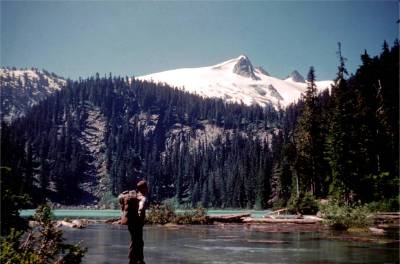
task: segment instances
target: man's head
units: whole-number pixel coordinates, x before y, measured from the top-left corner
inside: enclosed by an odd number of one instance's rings
[[[143,194],[147,194],[148,192],[148,186],[146,181],[144,180],[140,180],[137,184],[137,190]]]

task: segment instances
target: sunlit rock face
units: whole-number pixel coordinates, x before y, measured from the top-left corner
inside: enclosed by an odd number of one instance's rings
[[[236,64],[234,65],[233,72],[241,76],[245,77],[250,78],[253,80],[257,80],[261,79],[257,77],[254,73],[254,68],[251,63],[247,56],[243,55],[241,55],[238,60]]]

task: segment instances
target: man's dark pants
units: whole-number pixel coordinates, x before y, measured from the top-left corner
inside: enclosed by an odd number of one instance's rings
[[[131,242],[129,250],[129,264],[145,264],[144,260],[143,249],[144,245],[143,238],[143,221],[138,220],[136,221],[129,221],[128,224],[128,229],[130,233],[131,238]]]

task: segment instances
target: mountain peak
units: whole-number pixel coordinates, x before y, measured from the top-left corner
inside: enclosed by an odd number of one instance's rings
[[[305,80],[303,76],[296,70],[294,70],[287,78],[286,80],[291,80],[295,82],[305,83]]]
[[[240,59],[249,60],[249,59],[245,54],[241,54],[238,58],[237,56],[237,60],[242,60]]]
[[[251,62],[247,56],[245,55],[240,55],[236,60],[236,62],[233,68],[233,72],[241,76],[250,78],[254,80],[258,80],[259,79],[254,73],[254,68]]]

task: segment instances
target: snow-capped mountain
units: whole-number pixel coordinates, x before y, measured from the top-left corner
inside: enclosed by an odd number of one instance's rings
[[[165,83],[177,87],[189,92],[197,94],[204,97],[216,97],[221,98],[229,102],[243,103],[247,105],[258,104],[262,106],[271,105],[276,106],[286,106],[298,100],[306,90],[307,84],[301,74],[295,71],[285,80],[273,77],[260,66],[254,67],[248,57],[242,54],[238,57],[213,66],[196,68],[186,68],[166,71],[138,77],[137,79]],[[333,81],[321,81],[316,83],[318,91],[329,88]]]
[[[2,121],[10,122],[14,119],[22,116],[26,113],[27,109],[31,107],[66,85],[66,81],[53,73],[48,72],[43,70],[39,70],[34,68],[30,69],[19,70],[15,68],[0,68],[0,82],[1,104],[0,115]]]

